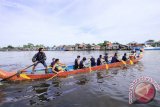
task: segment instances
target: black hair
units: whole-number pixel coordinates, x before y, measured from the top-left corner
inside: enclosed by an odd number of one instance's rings
[[[102,58],[102,55],[99,55],[99,58]]]
[[[55,59],[55,63],[59,61],[59,59]]]
[[[128,54],[124,53],[125,56]]]
[[[83,61],[86,61],[86,57],[83,57]]]
[[[39,52],[44,48],[39,48],[38,50]]]
[[[105,53],[105,55],[108,55],[108,53]]]
[[[80,58],[79,54],[77,57],[78,58]]]
[[[114,56],[117,56],[117,53],[115,53]]]
[[[133,50],[130,52],[133,53]]]

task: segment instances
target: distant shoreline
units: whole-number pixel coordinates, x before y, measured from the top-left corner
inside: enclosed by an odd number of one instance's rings
[[[54,51],[61,52],[59,51],[63,52],[74,51],[130,51],[132,49],[107,49],[105,50],[103,49],[99,50],[44,50],[47,51]],[[38,51],[36,50],[17,50],[13,49],[11,50],[0,50],[0,52],[26,52],[29,51],[27,52]]]

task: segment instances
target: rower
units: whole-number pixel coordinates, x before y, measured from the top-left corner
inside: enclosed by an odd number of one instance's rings
[[[32,75],[35,71],[35,67],[40,63],[44,65],[43,66],[45,67],[45,73],[48,73],[47,69],[47,65],[45,61],[46,60],[46,56],[44,52],[43,53],[43,48],[39,48],[38,54],[37,52],[33,57],[32,60],[34,64],[33,68],[32,69],[32,73],[31,71]]]
[[[64,68],[63,70],[62,66],[67,66],[64,64],[60,63],[59,59],[55,59],[55,62],[52,68],[52,72],[57,74],[59,72],[64,72]]]
[[[96,66],[96,62],[94,57],[92,55],[90,60],[91,62],[91,66],[93,66],[91,67]]]
[[[131,55],[128,57],[132,60],[136,59],[136,51],[132,50],[134,51],[131,51]]]
[[[108,58],[108,53],[106,53],[104,57],[105,63],[108,64],[109,63]]]
[[[55,62],[55,58],[52,58],[52,61],[50,66],[53,67],[53,66]]]
[[[75,70],[79,68],[80,62],[80,56],[76,56],[78,57],[76,58],[74,64],[75,62],[74,67]]]
[[[142,57],[143,55],[143,51],[141,49],[140,52],[137,57]]]
[[[128,60],[127,55],[125,52],[124,55],[122,58],[123,61],[127,61]]]
[[[101,54],[97,60],[97,66],[104,64],[103,63],[102,59],[102,55]]]
[[[112,58],[111,63],[121,62],[118,60],[118,56],[116,52]]]
[[[79,68],[81,69],[87,67],[85,65],[86,57],[83,57],[83,58],[80,62]]]

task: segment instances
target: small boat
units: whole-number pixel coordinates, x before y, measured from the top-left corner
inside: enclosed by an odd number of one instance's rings
[[[160,47],[153,47],[150,45],[145,45],[144,50],[160,50]]]
[[[56,74],[52,73],[44,74],[44,69],[41,69],[37,70],[37,72],[38,73],[33,74],[30,74],[31,70],[25,71],[22,73],[18,75],[16,75],[6,80],[11,81],[15,81],[30,80],[48,79],[49,79],[55,76],[60,77],[66,77],[68,76],[77,74],[90,72],[100,70],[107,70],[111,68],[122,67],[122,66],[131,65],[137,63],[140,59],[141,61],[142,57],[140,57],[136,59],[131,58],[133,59],[129,58],[132,60],[118,62],[110,64],[108,64],[97,66],[81,69],[75,70],[73,70],[73,66],[70,66],[70,67],[69,71],[63,72]],[[17,71],[8,72],[4,70],[0,69],[0,78],[3,79],[7,78],[17,73]],[[48,71],[51,72],[51,68],[49,68]],[[39,74],[38,72],[42,72],[40,73]]]

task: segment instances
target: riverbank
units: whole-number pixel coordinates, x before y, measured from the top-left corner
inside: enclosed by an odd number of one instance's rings
[[[95,49],[89,50],[90,49],[82,50],[55,50],[47,49],[43,49],[46,51],[128,51],[133,49],[100,49],[98,50],[99,49]],[[36,51],[39,49],[0,49],[1,52],[16,51]]]

